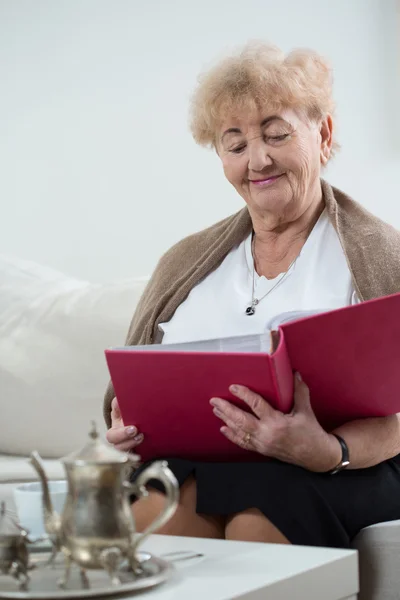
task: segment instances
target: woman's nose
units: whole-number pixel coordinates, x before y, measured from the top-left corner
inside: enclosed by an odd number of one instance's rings
[[[265,144],[257,142],[253,144],[249,147],[249,162],[248,169],[254,171],[260,171],[264,170],[268,166],[270,166],[273,162],[269,154],[268,149]]]

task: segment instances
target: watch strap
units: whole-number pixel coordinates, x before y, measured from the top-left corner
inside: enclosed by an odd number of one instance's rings
[[[348,466],[349,466],[350,462],[349,450],[347,444],[344,439],[340,436],[334,433],[332,434],[339,441],[342,451],[342,458],[340,462],[333,470],[329,471],[331,475],[335,474],[339,472]]]

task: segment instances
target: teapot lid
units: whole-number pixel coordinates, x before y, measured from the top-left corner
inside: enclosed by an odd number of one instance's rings
[[[11,511],[7,510],[6,504],[3,500],[0,504],[0,536],[19,535],[21,531],[17,523],[16,519],[13,518]]]
[[[95,422],[92,422],[92,428],[89,434],[90,439],[81,450],[76,451],[62,459],[63,464],[70,464],[79,462],[86,463],[102,463],[125,464],[132,461],[132,458],[139,460],[139,458],[134,455],[128,456],[127,453],[122,452],[103,442],[99,436]]]

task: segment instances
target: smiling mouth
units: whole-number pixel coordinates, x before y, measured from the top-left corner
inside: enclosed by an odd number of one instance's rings
[[[275,182],[276,180],[280,178],[284,174],[279,174],[281,175],[272,176],[270,177],[257,180],[249,180],[250,183],[258,187],[260,187],[268,185]]]

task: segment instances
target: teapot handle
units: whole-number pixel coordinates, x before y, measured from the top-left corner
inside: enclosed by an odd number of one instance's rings
[[[129,493],[133,493],[139,497],[145,497],[148,493],[145,486],[151,479],[156,479],[162,483],[165,489],[166,499],[164,508],[152,523],[141,533],[135,535],[135,540],[133,550],[135,552],[140,544],[156,530],[168,522],[175,512],[178,506],[179,500],[179,484],[172,471],[169,469],[167,461],[155,461],[141,473],[133,484],[126,484],[126,488]]]

